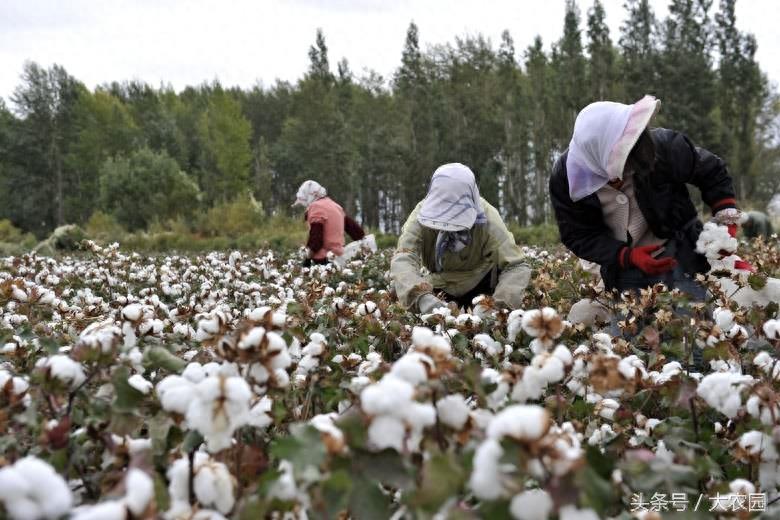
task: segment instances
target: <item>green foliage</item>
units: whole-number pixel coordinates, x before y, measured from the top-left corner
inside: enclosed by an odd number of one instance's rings
[[[323,183],[337,202],[367,227],[398,233],[406,216],[425,194],[431,173],[444,162],[459,161],[475,170],[482,195],[520,226],[543,224],[552,220],[547,183],[553,162],[567,147],[577,112],[587,104],[602,98],[631,103],[649,92],[664,101],[656,123],[686,133],[694,142],[727,159],[742,204],[762,207],[779,190],[780,150],[776,136],[780,99],[756,62],[757,41],[739,27],[734,0],[720,0],[716,9],[710,9],[711,0],[673,0],[666,18],[656,17],[649,0],[625,0],[620,34],[610,34],[606,21],[612,16],[598,0],[584,14],[575,0],[567,0],[559,38],[544,43],[539,36],[526,49],[517,49],[509,31],[503,33],[497,46],[479,34],[455,38],[451,43],[422,49],[419,26],[410,23],[403,43],[400,66],[388,80],[371,71],[356,75],[344,58],[337,63],[329,54],[325,33],[318,29],[309,50],[309,66],[301,80],[245,89],[225,88],[218,81],[187,87],[180,92],[135,81],[109,83],[90,92],[61,66],[27,63],[9,107],[0,104],[0,217],[41,238],[65,223],[84,224],[97,209],[111,215],[126,229],[149,231],[163,242],[174,240],[164,232],[179,235],[194,232],[209,210],[251,192],[266,215],[287,214],[299,184],[310,177]],[[202,198],[193,203],[191,189],[156,191],[154,215],[130,211],[126,202],[112,207],[90,203],[102,189],[102,170],[145,149],[167,156],[195,181]],[[126,200],[145,192],[128,180],[127,193],[114,184],[114,197]],[[235,231],[230,240],[248,233]],[[174,224],[178,216],[188,225]]]
[[[108,242],[121,240],[124,236],[126,231],[113,215],[99,210],[94,212],[86,222],[84,227],[87,235],[91,238]]]
[[[26,247],[30,247],[35,244],[35,238],[30,234],[24,232],[13,225],[9,219],[2,219],[0,222],[0,243],[17,244]]]
[[[103,207],[114,215],[119,223],[130,230],[144,228],[155,219],[167,219],[179,216],[191,216],[196,210],[199,197],[199,191],[195,183],[185,173],[180,170],[176,161],[163,152],[154,152],[146,147],[135,152],[127,159],[121,158],[108,159],[101,168],[100,193]]]
[[[514,236],[517,244],[521,246],[525,245],[548,246],[560,243],[560,240],[557,226],[553,224],[541,224],[534,226],[523,226],[511,225],[510,230]]]
[[[226,236],[231,238],[254,233],[264,220],[262,206],[249,194],[244,194],[228,202],[219,203],[207,211],[200,226],[201,230],[210,236]]]

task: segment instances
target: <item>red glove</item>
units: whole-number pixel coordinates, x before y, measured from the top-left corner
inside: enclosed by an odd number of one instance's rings
[[[658,259],[652,257],[651,253],[659,249],[661,245],[651,245],[632,248],[627,247],[622,249],[619,256],[621,268],[632,264],[646,274],[651,275],[658,275],[663,274],[673,269],[677,265],[677,261],[673,258],[669,257]]]
[[[738,230],[738,224],[728,224],[727,227],[729,234],[732,238],[736,238]]]

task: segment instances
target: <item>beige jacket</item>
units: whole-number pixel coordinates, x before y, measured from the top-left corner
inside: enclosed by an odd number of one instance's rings
[[[521,305],[524,291],[530,282],[531,269],[523,263],[523,256],[512,235],[506,227],[497,210],[484,199],[479,199],[488,221],[486,225],[477,225],[472,229],[472,242],[459,252],[447,252],[442,260],[442,272],[434,273],[437,231],[420,225],[416,219],[422,205],[420,202],[404,224],[397,249],[391,261],[390,272],[399,301],[408,308],[415,307],[420,296],[440,290],[459,297],[472,289],[496,266],[500,272],[493,298],[513,309]]]

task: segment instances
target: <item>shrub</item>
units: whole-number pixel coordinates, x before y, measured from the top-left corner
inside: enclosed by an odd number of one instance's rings
[[[35,237],[29,233],[25,233],[21,230],[13,225],[9,219],[2,219],[0,222],[0,242],[10,244],[18,245],[23,248],[28,247],[32,247],[35,243]]]
[[[513,234],[518,245],[523,246],[537,245],[538,246],[548,246],[560,243],[560,238],[557,226],[554,224],[545,224],[523,227],[513,224],[508,227]]]
[[[125,229],[121,225],[113,215],[101,211],[97,211],[93,213],[85,224],[85,230],[88,236],[95,239],[106,241],[120,241],[126,233]]]
[[[103,165],[100,178],[101,198],[104,208],[114,215],[119,223],[131,231],[145,228],[156,219],[162,221],[182,216],[187,217],[192,216],[197,208],[200,196],[199,190],[195,182],[185,173],[181,171],[176,161],[163,152],[156,152],[146,148],[135,151],[128,159],[121,158],[109,159]]]
[[[255,200],[251,194],[244,194],[231,201],[220,203],[209,209],[203,218],[199,227],[206,234],[210,236],[221,236],[236,237],[256,231],[263,221],[263,213],[261,205]]]

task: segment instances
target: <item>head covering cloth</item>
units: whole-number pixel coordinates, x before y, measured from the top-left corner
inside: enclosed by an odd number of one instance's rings
[[[573,135],[569,145],[566,164],[570,198],[576,202],[596,192],[609,182],[615,180],[622,180],[626,161],[633,147],[659,108],[661,102],[651,95],[647,95],[632,105],[613,102],[600,101],[588,105],[579,113],[575,122]]]
[[[479,192],[474,175],[470,168],[460,163],[448,163],[439,167],[433,174],[427,195],[423,201],[417,219],[421,225],[438,231],[435,249],[436,271],[441,272],[443,258],[446,252],[459,252],[471,242],[471,229],[476,225],[487,224],[487,218],[481,205]]]

